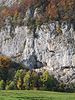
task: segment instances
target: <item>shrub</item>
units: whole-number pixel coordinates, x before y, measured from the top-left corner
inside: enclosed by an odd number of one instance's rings
[[[59,86],[58,91],[67,92],[75,92],[75,87],[74,83],[60,83]]]
[[[5,88],[5,83],[2,79],[0,82],[0,90],[4,90]]]
[[[13,81],[11,82],[9,83],[11,84],[7,84],[5,89],[8,90],[16,90],[17,89],[14,81]]]
[[[56,86],[57,82],[57,80],[53,77],[55,76],[49,75],[48,71],[44,71],[41,77],[40,77],[42,85],[42,89],[47,90],[55,90],[57,88],[57,84]]]

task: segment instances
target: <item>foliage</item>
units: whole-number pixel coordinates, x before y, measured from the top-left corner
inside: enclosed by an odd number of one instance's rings
[[[17,89],[14,81],[10,81],[12,82],[8,82],[10,83],[6,85],[5,89],[8,90],[16,90]]]
[[[69,20],[70,18],[70,20],[74,18],[74,16],[75,12],[73,14],[73,10],[74,12],[75,10],[74,11],[75,7],[75,4],[74,6],[75,2],[74,0],[51,0],[48,5],[47,7],[47,11],[48,17],[49,15],[51,19],[55,19],[62,20],[60,19],[65,20]]]
[[[4,56],[0,56],[0,68],[9,68],[11,63],[11,59],[8,57]]]
[[[20,89],[22,89],[23,85],[23,80],[25,73],[25,71],[21,69],[22,70],[17,70],[17,72],[16,72],[14,80],[15,80],[17,88]]]
[[[15,5],[15,3],[11,6],[13,7],[1,6],[0,9],[0,28],[6,24],[4,24],[6,19],[6,18],[10,16],[12,18],[12,22],[15,28],[16,25],[23,25],[23,20],[25,17],[27,9],[33,7],[35,11],[36,8],[40,8],[41,10],[39,14],[38,15],[35,20],[36,20],[36,24],[44,23],[47,19],[48,18],[50,20],[56,20],[60,21],[63,20],[72,21],[72,23],[75,19],[75,0],[18,0],[20,1],[19,5],[17,2]],[[33,19],[33,16],[32,17]]]
[[[25,76],[23,80],[24,81],[23,85],[24,89],[30,89],[30,85],[31,77],[31,73],[32,72],[28,71]]]
[[[30,87],[31,85],[31,89],[38,89],[38,81],[39,77],[37,73],[38,72],[32,71],[31,74],[31,78],[30,85],[31,83]]]
[[[65,83],[60,83],[58,89],[58,91],[67,92],[75,92],[75,84],[73,83],[67,83],[69,84]]]
[[[52,75],[51,77],[47,71],[46,71],[41,74],[38,74],[38,73],[34,71],[29,71],[19,70],[16,72],[15,79],[15,80],[17,88],[21,90],[22,89],[26,90],[24,89],[28,90],[33,89],[37,89],[50,90],[54,90],[58,87],[56,86],[57,82],[56,80]]]
[[[73,83],[67,84],[61,83],[61,82],[59,83],[54,77],[54,76],[49,74],[48,71],[44,70],[44,71],[40,73],[40,72],[38,73],[33,70],[32,71],[28,70],[30,71],[23,69],[17,69],[17,71],[15,70],[9,69],[12,71],[10,71],[7,69],[2,69],[4,70],[0,70],[0,81],[1,79],[0,84],[0,89],[13,90],[17,89],[20,90],[35,90],[33,89],[42,90],[50,90],[55,91],[70,92],[74,92],[75,90],[75,85]],[[10,72],[13,71],[12,73]]]
[[[5,81],[7,80],[8,76],[8,70],[4,68],[3,68],[1,69],[0,70],[0,79],[1,79]]]
[[[5,88],[5,84],[3,80],[0,80],[0,90],[4,90]]]
[[[57,81],[52,75],[49,75],[48,71],[44,71],[40,78],[41,79],[42,87],[44,90],[55,90],[57,87],[58,82]]]
[[[8,78],[8,80],[12,79],[15,73],[15,70],[17,69],[12,68],[13,63],[12,62],[11,58],[10,58],[6,56],[0,56],[0,79],[4,80],[5,82]]]
[[[23,69],[22,65],[19,65],[18,68],[14,67],[12,62],[10,58],[5,56],[0,56],[0,89],[15,90],[13,89],[24,90],[29,90],[33,89],[34,91],[34,89],[41,90],[50,90],[57,91],[74,92],[75,90],[75,85],[73,83],[69,83],[65,84],[60,82],[60,83],[55,79],[53,75],[50,75],[48,71],[45,70],[41,72],[38,72],[38,73],[34,70],[29,70]],[[16,64],[15,66],[17,66]]]

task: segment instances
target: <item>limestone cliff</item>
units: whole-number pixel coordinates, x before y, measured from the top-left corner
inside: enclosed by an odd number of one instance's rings
[[[18,24],[13,26],[11,22],[11,18],[9,16],[7,17],[6,18],[4,22],[4,26],[1,27],[0,36],[0,54],[3,55],[9,56],[14,60],[17,62],[21,62],[25,67],[32,69],[32,68],[36,68],[45,67],[48,71],[53,73],[56,77],[58,77],[65,82],[68,81],[73,81],[75,82],[75,62],[75,36],[74,23],[71,23],[67,21],[62,21],[60,26],[59,24],[59,21],[53,21],[45,22],[39,26],[37,25],[35,29],[34,27],[32,28],[28,27],[26,23],[27,23],[28,19],[29,18],[31,14],[31,10],[29,8],[26,12],[26,14],[23,20],[22,19],[23,24],[22,25],[18,25]],[[38,17],[37,9],[35,9],[32,17],[35,18],[37,15]],[[10,1],[12,0],[8,0]]]

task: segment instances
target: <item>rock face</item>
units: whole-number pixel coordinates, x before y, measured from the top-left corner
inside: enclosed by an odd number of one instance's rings
[[[70,75],[74,74],[75,75],[74,69],[75,63],[75,32],[72,27],[72,24],[69,29],[69,27],[67,23],[63,22],[61,26],[61,28],[59,31],[58,28],[59,26],[57,22],[52,22],[48,24],[46,24],[46,23],[40,26],[40,28],[37,28],[34,36],[34,31],[29,29],[28,28],[27,26],[23,26],[19,27],[17,26],[10,34],[11,27],[10,25],[6,25],[4,29],[1,30],[0,35],[0,54],[7,55],[5,56],[10,56],[10,57],[15,59],[17,62],[21,62],[22,63],[28,68],[37,68],[46,66],[46,67],[51,73],[51,71],[57,75],[58,77],[58,71],[60,75],[63,76],[61,73],[63,71],[63,73]],[[60,71],[61,69],[62,71]]]
[[[18,0],[0,0],[0,5],[9,6],[9,7],[13,5],[15,3],[20,1]]]
[[[17,62],[21,62],[24,66],[26,69],[26,67],[31,69],[33,68],[37,68],[44,67],[50,72],[55,75],[55,77],[59,79],[60,77],[60,81],[69,82],[75,82],[75,47],[75,32],[73,28],[73,25],[70,23],[62,21],[61,26],[59,25],[57,21],[53,22],[47,23],[42,24],[39,28],[37,27],[35,31],[30,29],[25,25],[13,27],[8,19],[7,20],[6,18],[4,27],[1,28],[0,35],[0,54],[3,55],[9,56],[14,60]],[[6,5],[10,6],[10,2],[13,0],[6,0],[5,5]],[[28,20],[25,17],[24,21]],[[34,17],[36,17],[36,12]],[[1,2],[0,2],[1,4],[3,3]],[[16,0],[15,1],[16,3]]]
[[[65,23],[63,20],[60,26],[58,21],[47,23],[45,23],[39,27],[36,27],[36,29],[33,28],[33,29],[28,28],[26,23],[28,22],[29,18],[31,18],[33,17],[34,19],[40,17],[41,15],[41,13],[39,17],[39,9],[36,8],[35,10],[29,9],[27,10],[25,18],[22,20],[24,24],[25,25],[20,26],[18,25],[12,26],[10,19],[11,20],[12,20],[10,16],[5,19],[4,26],[1,28],[0,33],[0,55],[4,55],[9,56],[15,61],[17,62],[21,62],[25,68],[33,69],[34,67],[38,71],[45,69],[49,71],[50,73],[54,74],[57,79],[66,83],[67,82],[75,82],[75,34],[74,25],[73,25],[69,22],[66,21]],[[0,6],[1,4],[3,5],[11,7],[15,2],[18,2],[19,4],[19,0],[4,0],[0,1]]]

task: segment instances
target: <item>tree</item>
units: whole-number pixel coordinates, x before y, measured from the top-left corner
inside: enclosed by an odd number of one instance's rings
[[[49,73],[46,71],[44,71],[41,76],[40,79],[42,84],[42,88],[45,89],[47,89],[47,82],[49,78]]]
[[[5,81],[7,80],[8,76],[8,71],[11,67],[12,66],[12,62],[10,58],[6,56],[0,56],[0,78]]]
[[[11,64],[11,59],[9,57],[5,56],[0,56],[0,68],[9,68]]]
[[[19,71],[18,69],[15,75],[14,80],[16,83],[17,88],[21,90],[22,88],[23,90],[23,79],[25,74],[25,70],[21,69]]]
[[[31,76],[31,71],[26,72],[26,75],[24,76],[23,83],[24,81],[23,85],[24,89],[29,90],[30,88]]]
[[[32,71],[31,74],[30,87],[32,89],[37,89],[38,87],[38,82],[39,76],[38,78],[38,73],[34,71]]]
[[[42,89],[47,90],[54,90],[57,86],[56,87],[57,81],[54,77],[55,76],[49,75],[48,71],[44,71],[40,78],[42,85]]]

